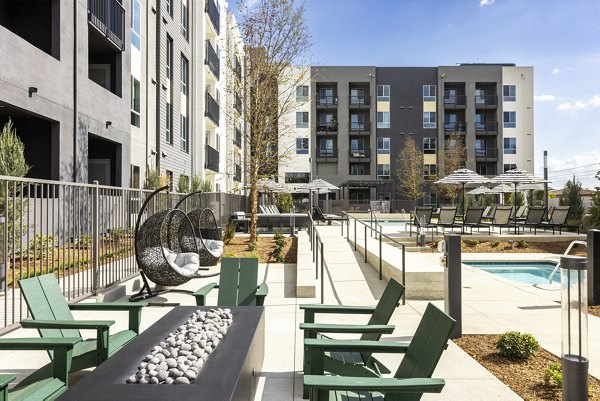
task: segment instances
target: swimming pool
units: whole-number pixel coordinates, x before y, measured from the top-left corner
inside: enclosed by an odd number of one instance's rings
[[[464,264],[471,266],[507,279],[526,284],[548,284],[548,280],[556,264],[551,262],[492,262],[486,261],[484,262],[464,262]],[[553,275],[553,283],[560,283],[560,270]]]

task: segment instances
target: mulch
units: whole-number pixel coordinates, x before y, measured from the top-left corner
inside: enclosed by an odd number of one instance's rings
[[[224,254],[232,254],[238,257],[246,257],[253,254],[259,256],[259,263],[277,263],[275,259],[272,255],[274,249],[276,245],[276,240],[272,237],[259,237],[257,241],[257,249],[253,251],[248,250],[249,237],[234,237],[230,243],[224,246]],[[284,259],[284,263],[296,263],[297,259],[297,238],[293,238],[285,237],[286,244],[283,251]]]
[[[560,363],[560,358],[541,348],[537,351],[536,355],[524,361],[515,361],[507,360],[499,354],[494,345],[498,335],[466,335],[453,341],[479,363],[526,401],[533,400],[553,400],[560,401],[562,397],[562,389],[554,385],[545,385],[544,380],[544,375],[547,367],[552,363]],[[591,386],[590,400],[600,400],[600,381],[589,375],[589,382]]]

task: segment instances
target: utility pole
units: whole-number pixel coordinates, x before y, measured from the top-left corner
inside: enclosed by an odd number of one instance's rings
[[[547,209],[548,207],[548,173],[547,154],[549,153],[545,149],[543,154],[544,156],[543,169],[544,167],[544,181],[545,179],[544,186],[544,205]]]

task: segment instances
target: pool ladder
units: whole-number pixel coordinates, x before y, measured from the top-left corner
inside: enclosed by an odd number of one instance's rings
[[[585,241],[577,240],[573,240],[569,245],[567,249],[564,253],[563,255],[568,255],[574,245],[583,245],[587,247],[587,242]],[[560,262],[558,262],[553,270],[550,275],[548,281],[549,285],[550,284],[554,283],[552,281],[554,275],[559,268],[560,266]]]

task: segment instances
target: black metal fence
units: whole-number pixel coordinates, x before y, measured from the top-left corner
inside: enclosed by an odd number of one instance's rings
[[[125,48],[125,11],[121,3],[115,0],[88,0],[88,21],[96,27],[101,32],[123,52]]]

